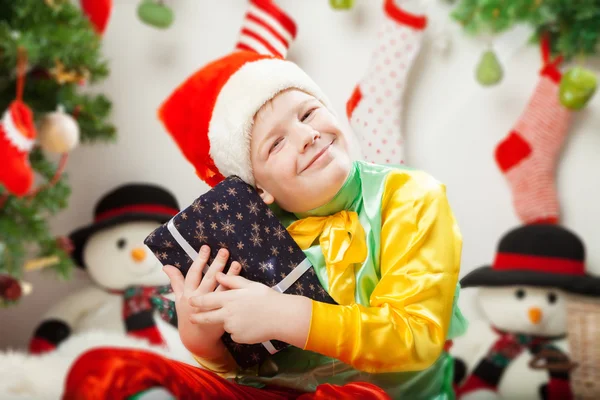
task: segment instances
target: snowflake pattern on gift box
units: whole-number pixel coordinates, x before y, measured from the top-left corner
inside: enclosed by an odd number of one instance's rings
[[[173,223],[177,230],[196,252],[205,244],[211,247],[210,265],[221,247],[228,248],[230,255],[226,270],[235,259],[242,265],[241,275],[248,279],[273,287],[289,275],[305,258],[304,252],[300,249],[272,211],[262,200],[256,191],[237,177],[230,177],[198,198],[188,207],[174,217]],[[164,224],[148,236],[145,242],[162,264],[169,264],[180,268],[185,275],[193,261],[178,244]],[[318,301],[335,304],[335,302],[322,287],[312,267],[286,289],[285,293],[303,295]],[[270,354],[262,344],[249,345],[234,343],[227,333],[222,340],[242,368],[248,368],[260,363]],[[277,351],[285,348],[289,344],[277,341],[270,341]]]

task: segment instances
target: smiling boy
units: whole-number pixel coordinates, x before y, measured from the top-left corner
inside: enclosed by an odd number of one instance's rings
[[[444,186],[424,172],[351,160],[349,153],[350,133],[342,129],[325,95],[301,69],[289,61],[239,50],[206,66],[183,83],[163,105],[159,116],[202,180],[214,186],[227,176],[237,175],[255,188],[265,203],[271,205],[312,264],[321,284],[338,304],[321,303],[306,297],[277,293],[266,286],[237,276],[241,266],[235,261],[227,275],[222,273],[228,254],[223,248],[204,277],[200,275],[209,257],[202,250],[184,280],[178,268],[165,267],[176,294],[180,337],[204,369],[190,367],[164,384],[176,393],[183,387],[201,394],[205,388],[208,369],[220,375],[217,386],[227,388],[224,392],[249,395],[258,386],[275,397],[281,387],[298,393],[315,393],[332,384],[342,392],[361,384],[362,398],[380,398],[369,384],[384,390],[390,397],[415,399],[452,398],[452,361],[444,350],[447,341],[457,334],[463,321],[456,304],[462,238],[447,199]],[[275,372],[240,371],[219,338],[226,330],[237,343],[256,343],[276,339],[293,345],[272,356]],[[127,356],[115,350],[110,359]],[[171,372],[182,369],[172,366]]]
[[[94,379],[85,368],[92,363],[99,372],[98,359],[112,369],[118,359],[124,368],[134,358],[147,368],[128,374],[129,394],[160,383],[180,398],[199,397],[210,392],[221,398],[305,398],[309,395],[360,398],[452,399],[452,361],[444,349],[448,342],[465,328],[457,303],[462,238],[442,184],[424,172],[351,160],[349,148],[351,133],[342,128],[328,100],[313,80],[291,61],[247,51],[237,51],[204,66],[178,87],[161,107],[159,115],[166,128],[202,180],[213,187],[230,175],[236,175],[255,188],[265,203],[271,207],[309,259],[322,286],[338,304],[316,302],[307,297],[277,293],[266,286],[237,276],[242,267],[235,261],[226,276],[223,272],[229,254],[222,248],[205,275],[201,275],[210,254],[202,249],[185,278],[176,267],[165,267],[175,292],[181,340],[204,368],[186,366],[155,356],[112,349],[110,356],[103,350],[88,352],[75,365],[67,383],[67,394],[84,393]],[[226,330],[237,343],[256,343],[276,339],[293,345],[271,356],[271,371],[239,369],[220,340]]]

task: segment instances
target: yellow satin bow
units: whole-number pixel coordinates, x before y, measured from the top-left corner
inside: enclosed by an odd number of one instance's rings
[[[307,250],[318,237],[321,249],[325,259],[329,286],[329,293],[333,299],[341,305],[355,304],[355,281],[354,264],[363,262],[367,255],[367,248],[364,229],[360,223],[357,213],[344,210],[331,216],[321,217],[309,217],[296,221],[289,226],[287,230],[302,250]]]

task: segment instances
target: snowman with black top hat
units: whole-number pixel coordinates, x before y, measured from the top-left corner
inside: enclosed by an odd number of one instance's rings
[[[59,302],[50,307],[35,331],[29,346],[30,353],[39,354],[54,350],[76,333],[95,332],[115,333],[142,340],[150,345],[162,347],[174,353],[188,354],[178,335],[176,315],[169,278],[162,270],[162,265],[143,242],[148,234],[178,213],[179,207],[175,197],[161,186],[142,183],[132,183],[120,186],[105,194],[95,206],[93,222],[71,233],[69,237],[73,249],[71,255],[77,265],[87,271],[92,281],[91,285],[66,296]]]
[[[79,267],[87,271],[91,279],[90,285],[72,293],[66,294],[58,303],[51,305],[38,325],[30,341],[28,353],[8,350],[0,354],[0,399],[61,399],[67,375],[74,361],[91,348],[103,347],[136,349],[155,353],[192,365],[198,365],[181,341],[178,332],[172,292],[167,275],[162,270],[162,265],[143,242],[149,233],[173,217],[179,210],[178,203],[172,194],[160,186],[143,183],[133,183],[120,186],[105,194],[97,203],[94,210],[94,221],[69,235],[72,251],[71,255]],[[150,398],[173,398],[163,388],[156,388],[142,394]]]
[[[573,398],[569,381],[570,373],[578,365],[569,359],[567,334],[567,302],[570,295],[600,296],[600,278],[587,274],[585,267],[585,248],[581,239],[568,229],[555,224],[532,224],[518,227],[506,233],[499,243],[493,264],[480,267],[467,274],[461,281],[462,288],[478,287],[477,299],[486,321],[475,321],[469,328],[466,335],[455,340],[451,352],[455,358],[455,385],[457,397],[461,399],[525,399],[568,400]]]

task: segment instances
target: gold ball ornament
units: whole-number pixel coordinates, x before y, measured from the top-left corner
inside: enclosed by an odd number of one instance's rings
[[[72,116],[66,113],[60,107],[59,110],[48,114],[43,118],[38,131],[38,138],[41,148],[48,152],[62,154],[70,152],[79,144],[80,132],[78,124]]]

